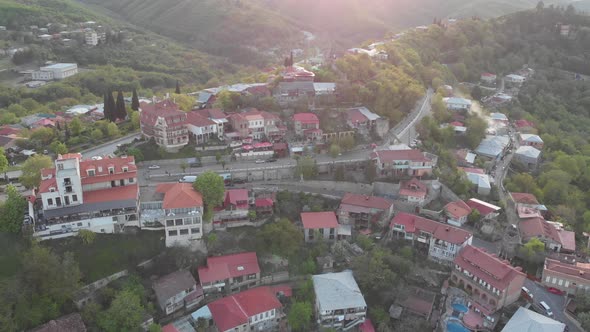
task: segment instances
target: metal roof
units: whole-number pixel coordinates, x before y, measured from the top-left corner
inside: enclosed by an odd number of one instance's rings
[[[362,308],[367,306],[363,296],[350,270],[346,270],[338,273],[330,273],[312,276],[316,298],[320,311],[327,311],[351,308]]]
[[[522,307],[520,307],[508,322],[502,330],[502,332],[510,332],[514,331],[525,332],[563,332],[565,328],[565,324],[545,316]]]
[[[137,204],[137,200],[115,200],[113,201],[102,202],[92,203],[86,203],[78,205],[64,207],[56,209],[45,210],[43,213],[45,218],[53,218],[65,216],[72,214],[86,213],[90,212],[115,209],[135,208]]]

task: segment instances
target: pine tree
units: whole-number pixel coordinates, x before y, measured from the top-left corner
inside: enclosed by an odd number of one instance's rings
[[[112,122],[116,121],[117,116],[116,111],[116,104],[113,95],[111,91],[107,91],[106,96],[105,95],[106,101],[104,109],[104,118]]]
[[[56,127],[57,131],[61,131],[61,126],[59,121],[56,121]]]
[[[133,94],[131,104],[131,109],[137,111],[139,110],[139,101],[136,89],[134,87],[133,92]]]
[[[67,123],[65,123],[65,129],[64,127],[65,135],[65,141],[68,141],[70,137],[70,133]]]
[[[177,79],[176,83],[176,87],[175,92],[177,94],[181,94],[180,85],[179,86],[179,82]]]
[[[103,111],[104,119],[110,121],[111,117],[111,110],[109,107],[109,97],[108,99],[109,91],[107,90],[105,90],[103,101]]]
[[[123,94],[121,90],[119,90],[117,95],[116,104],[116,113],[115,111],[116,118],[123,120],[127,118],[127,113]]]
[[[290,54],[289,62],[289,66],[293,66],[294,62],[293,57],[293,51],[291,51]]]

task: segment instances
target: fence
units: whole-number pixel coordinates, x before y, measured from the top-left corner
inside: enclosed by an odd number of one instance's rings
[[[87,303],[91,302],[94,296],[96,291],[107,286],[111,282],[123,277],[128,276],[128,270],[124,270],[119,272],[118,272],[111,275],[102,279],[98,280],[79,289],[75,296],[74,301],[78,309],[83,308]]]
[[[289,274],[288,272],[284,271],[282,272],[277,272],[272,274],[268,276],[262,277],[260,283],[262,285],[266,285],[270,284],[283,282],[290,281]]]

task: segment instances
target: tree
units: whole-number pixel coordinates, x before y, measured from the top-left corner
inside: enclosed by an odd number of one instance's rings
[[[542,11],[544,8],[544,3],[543,1],[539,1],[536,6],[537,11]]]
[[[7,199],[0,207],[0,232],[11,233],[17,233],[21,231],[23,222],[23,218],[26,206],[26,201],[13,185],[8,185],[6,188]]]
[[[336,167],[334,175],[334,180],[337,181],[344,181],[345,179],[345,171],[343,166],[341,165],[340,165]]]
[[[42,147],[43,146],[47,146],[52,142],[55,137],[55,134],[53,130],[49,128],[43,127],[44,128],[39,128],[32,132],[30,136],[30,140],[38,142],[37,146],[38,145]]]
[[[337,156],[341,155],[341,150],[340,146],[336,144],[332,144],[330,147],[330,155],[334,158],[339,157]]]
[[[140,127],[140,119],[139,112],[137,111],[132,111],[130,116],[132,127],[133,125],[133,129],[139,129]]]
[[[466,123],[467,127],[466,138],[470,148],[475,149],[479,144],[484,137],[487,129],[487,124],[481,117],[473,116],[468,119]]]
[[[374,162],[370,160],[368,160],[365,166],[365,178],[367,182],[372,183],[375,179],[377,176],[377,171],[376,166]]]
[[[110,90],[105,90],[103,98],[103,115],[105,120],[110,120],[112,117],[112,112],[114,112],[114,110],[110,108],[109,99]]]
[[[189,166],[187,162],[186,161],[183,161],[180,163],[180,167],[183,173],[185,172],[187,167]]]
[[[472,98],[478,101],[480,101],[483,96],[483,93],[481,89],[477,84],[472,90],[471,93]]]
[[[106,92],[105,99],[106,101],[104,105],[104,118],[109,121],[113,122],[116,121],[118,115],[117,112],[116,103],[111,90],[110,92],[110,90]]]
[[[139,102],[138,93],[137,95],[137,91],[134,87],[133,91],[131,105],[131,109],[135,111],[138,111],[140,106]]]
[[[121,90],[119,90],[117,94],[116,105],[115,110],[116,108],[116,118],[119,119],[123,120],[127,118],[127,112],[123,94]]]
[[[475,209],[472,209],[472,210],[468,216],[468,221],[470,224],[474,224],[479,220],[481,216],[479,211]]]
[[[342,148],[346,151],[350,150],[355,147],[355,140],[353,136],[349,135],[348,135],[342,138],[339,143]]]
[[[314,159],[308,156],[304,156],[306,157],[302,157],[297,160],[296,172],[296,176],[303,176],[304,179],[310,179],[316,176],[317,174],[317,166]]]
[[[101,140],[103,138],[103,134],[101,130],[99,128],[95,128],[91,133],[91,138],[95,141]]]
[[[98,325],[101,329],[108,332],[127,331],[137,330],[140,326],[142,321],[142,317],[144,313],[144,307],[142,306],[140,297],[136,294],[129,290],[125,290],[116,295],[108,310],[104,312],[99,316]]]
[[[7,171],[9,164],[8,160],[6,156],[4,148],[0,147],[0,173],[3,173]]]
[[[182,111],[188,112],[192,110],[195,104],[195,98],[187,95],[179,94],[173,94],[172,97],[174,101]]]
[[[180,85],[179,81],[177,80],[176,79],[176,83],[175,94],[181,95],[179,94],[181,94]]]
[[[75,117],[70,123],[70,129],[73,136],[78,136],[81,134],[82,130],[82,123],[78,117]],[[67,124],[66,126],[66,132],[67,130]]]
[[[208,171],[198,176],[193,185],[195,190],[201,193],[206,210],[204,218],[207,221],[211,220],[214,208],[218,206],[223,202],[225,191],[225,186],[223,178],[216,173],[211,171]]]
[[[312,305],[308,302],[294,302],[287,316],[288,322],[291,327],[294,331],[308,331],[310,327],[311,323],[312,313]]]
[[[297,227],[292,222],[285,218],[283,218],[275,223],[265,224],[262,228],[256,235],[256,243],[260,251],[278,255],[282,257],[289,257],[296,254],[298,249],[303,243],[303,235]]]
[[[526,244],[521,247],[521,252],[525,259],[532,261],[537,260],[536,257],[537,258],[538,254],[543,253],[545,249],[545,244],[537,238],[531,238]]]
[[[110,138],[112,138],[116,137],[120,135],[120,132],[116,124],[114,123],[109,123],[106,127],[107,136]]]
[[[221,163],[220,162],[222,158],[222,156],[221,151],[220,153],[219,151],[215,153],[215,158],[217,163]]]
[[[590,331],[590,312],[583,312],[577,315],[578,320],[582,326],[585,331]]]
[[[96,233],[86,229],[83,229],[78,231],[78,237],[80,237],[81,238],[83,243],[87,245],[92,244],[94,241],[96,237]]]
[[[159,324],[153,323],[149,325],[148,332],[162,332],[162,328]]]
[[[257,216],[257,214],[256,210],[249,210],[248,213],[248,218],[251,220],[256,220]]]
[[[24,163],[22,169],[22,175],[20,179],[23,185],[28,188],[38,187],[40,183],[41,179],[41,169],[46,168],[51,168],[53,164],[51,159],[49,156],[39,155],[35,155],[28,158]]]
[[[69,151],[68,150],[67,146],[63,143],[58,141],[53,141],[50,146],[50,150],[54,152],[56,154],[65,154]]]
[[[144,160],[144,156],[141,150],[133,147],[126,150],[127,155],[134,156],[136,162],[139,162]]]

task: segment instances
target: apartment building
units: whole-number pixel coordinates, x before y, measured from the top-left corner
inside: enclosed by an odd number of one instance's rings
[[[201,239],[203,234],[203,223],[202,219],[203,211],[203,199],[201,194],[194,189],[191,183],[161,183],[156,188],[156,193],[163,194],[163,199],[158,201],[161,205],[152,207],[161,210],[159,222],[165,226],[166,244],[167,247],[178,245],[186,246],[197,240]]]
[[[550,258],[546,258],[544,264],[541,283],[546,287],[553,287],[572,295],[582,294],[590,292],[590,264],[586,263],[576,262],[575,259],[571,261],[562,261]]]
[[[352,225],[358,229],[368,229],[372,223],[382,224],[387,221],[389,221],[393,213],[393,202],[384,198],[373,196],[361,195],[350,193],[346,193],[342,199],[339,207],[337,211],[339,223],[347,225]]]
[[[99,160],[83,160],[81,154],[70,154],[58,155],[55,161],[55,168],[41,170],[41,181],[38,192],[38,196],[41,200],[43,214],[35,226],[35,235],[41,239],[57,238],[76,235],[79,230],[84,229],[99,233],[113,233],[121,231],[125,226],[139,226],[138,216],[139,200],[139,192],[137,182],[137,168],[133,157],[115,158],[107,158]]]
[[[436,157],[416,149],[411,150],[384,150],[376,151],[371,154],[371,158],[376,164],[378,175],[383,177],[390,176],[415,176],[417,177],[431,175],[433,168],[436,164]]]
[[[142,135],[147,139],[153,138],[158,146],[162,147],[168,151],[177,151],[184,146],[188,144],[189,140],[189,134],[186,127],[187,119],[187,114],[181,111],[175,103],[169,100],[162,100],[164,101],[153,103],[148,103],[142,102],[139,109],[140,115],[140,124]]]

